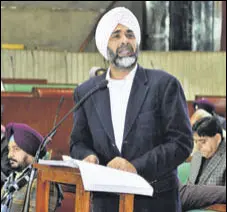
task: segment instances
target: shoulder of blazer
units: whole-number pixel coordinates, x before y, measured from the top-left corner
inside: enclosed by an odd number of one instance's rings
[[[179,83],[178,79],[174,76],[167,72],[163,70],[155,69],[150,69],[144,68],[140,66],[139,67],[139,71],[140,71],[144,70],[142,71],[146,72],[146,74],[149,82],[150,81],[155,82],[159,84],[159,83],[164,84],[166,84],[171,81],[174,82]]]
[[[77,92],[77,96],[78,94],[80,98],[83,96],[92,89],[96,86],[103,80],[105,79],[106,75],[106,73],[102,74],[104,75],[97,76],[89,79],[79,85],[75,88],[74,93]]]

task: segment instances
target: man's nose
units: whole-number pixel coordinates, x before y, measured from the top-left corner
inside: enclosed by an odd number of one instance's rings
[[[202,145],[199,141],[197,144],[198,150],[201,150],[202,146]]]
[[[8,154],[8,159],[12,158],[13,155],[12,151],[9,151]]]
[[[121,41],[122,44],[127,44],[128,42],[128,38],[124,35],[123,34]]]

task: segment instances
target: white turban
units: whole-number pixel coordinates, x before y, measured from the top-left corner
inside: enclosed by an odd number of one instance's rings
[[[141,38],[140,27],[137,19],[131,11],[124,7],[118,7],[111,10],[104,15],[99,22],[97,27],[96,30],[95,38],[96,42],[96,45],[100,53],[108,60],[107,55],[107,48],[109,39],[113,31],[119,23],[127,27],[133,31],[135,35],[138,46],[140,44]]]

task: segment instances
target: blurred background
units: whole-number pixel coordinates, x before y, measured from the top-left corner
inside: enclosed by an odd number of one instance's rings
[[[24,44],[27,49],[40,49],[76,52],[80,51],[91,52],[96,52],[96,49],[93,37],[95,25],[102,14],[111,8],[119,6],[125,6],[134,12],[140,22],[142,34],[142,41],[141,50],[164,51],[184,50],[201,51],[219,51],[222,29],[222,7],[224,10],[224,1],[144,1],[82,1],[1,1],[2,43],[13,43]],[[82,46],[87,37],[87,44]]]

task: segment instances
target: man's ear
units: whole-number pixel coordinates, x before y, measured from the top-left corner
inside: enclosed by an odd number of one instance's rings
[[[220,133],[216,133],[215,138],[215,139],[218,143],[219,145],[222,139],[221,134]]]

